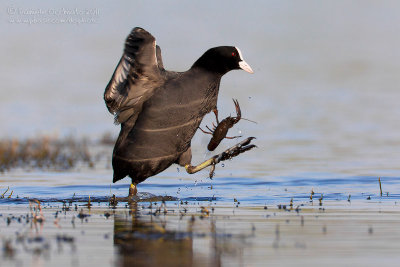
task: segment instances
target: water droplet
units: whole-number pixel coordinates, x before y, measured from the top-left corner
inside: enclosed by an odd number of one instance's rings
[[[226,164],[222,163],[221,166],[224,167],[225,165]]]
[[[179,174],[180,170],[177,166],[177,171]]]

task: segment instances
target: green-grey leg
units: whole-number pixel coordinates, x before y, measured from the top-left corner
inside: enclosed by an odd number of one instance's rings
[[[213,166],[210,173],[210,177],[212,177],[214,166],[220,162],[225,160],[230,159],[238,155],[255,147],[257,146],[249,143],[256,137],[249,137],[232,147],[219,154],[216,155],[200,164],[196,166],[193,166],[190,164],[185,165],[185,168],[188,173],[191,174],[195,173],[209,166]]]

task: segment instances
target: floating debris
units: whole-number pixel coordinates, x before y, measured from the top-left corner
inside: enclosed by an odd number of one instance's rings
[[[300,210],[300,205],[298,205],[295,210],[297,214],[298,213],[299,213],[301,209]]]
[[[286,210],[286,205],[283,205],[279,204],[277,205],[278,209],[281,209]]]
[[[70,207],[67,206],[65,202],[63,202],[63,204],[62,211],[66,211],[65,212],[70,210]]]
[[[109,205],[113,208],[115,209],[118,203],[118,201],[114,193],[113,195],[109,200]]]
[[[82,208],[77,216],[79,219],[84,220],[82,219],[86,218],[90,216],[89,214],[85,214],[83,211],[83,210]]]

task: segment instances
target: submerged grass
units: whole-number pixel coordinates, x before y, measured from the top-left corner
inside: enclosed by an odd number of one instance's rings
[[[23,140],[13,139],[0,140],[0,172],[5,172],[15,168],[32,169],[50,169],[63,170],[73,168],[79,163],[87,164],[88,167],[94,167],[94,158],[89,151],[89,142],[86,138],[76,139],[69,137],[62,139],[46,136]]]

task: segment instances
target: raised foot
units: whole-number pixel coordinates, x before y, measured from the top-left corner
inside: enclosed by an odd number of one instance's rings
[[[255,147],[257,146],[249,143],[254,139],[257,139],[254,137],[249,137],[232,147],[219,154],[214,156],[214,164],[216,164],[220,162],[225,160],[230,159],[238,155]]]
[[[195,173],[209,166],[211,166],[210,174],[210,178],[212,178],[214,174],[215,166],[217,164],[222,161],[224,161],[232,158],[238,155],[255,147],[257,146],[249,143],[256,137],[249,137],[237,144],[219,154],[216,155],[200,164],[196,166],[192,166],[191,164],[186,165],[185,168],[188,173],[191,174]]]

